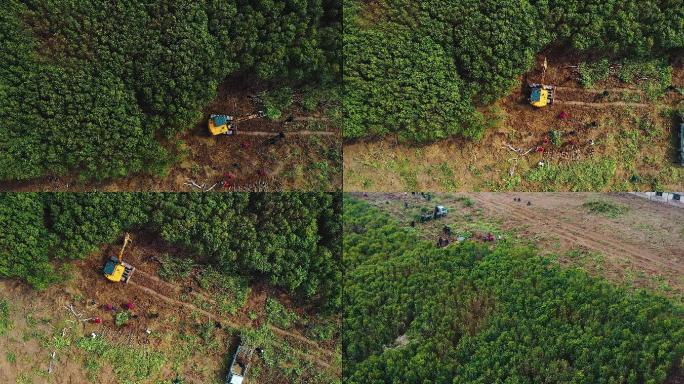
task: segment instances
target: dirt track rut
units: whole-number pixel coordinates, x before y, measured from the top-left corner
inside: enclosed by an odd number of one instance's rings
[[[665,259],[648,249],[632,245],[604,234],[594,234],[590,228],[586,228],[580,225],[564,222],[552,216],[536,212],[534,206],[527,208],[520,207],[519,203],[509,202],[512,198],[507,194],[500,196],[484,194],[475,194],[471,196],[486,208],[495,211],[506,216],[510,216],[528,224],[539,227],[540,231],[552,234],[563,240],[600,252],[613,260],[621,260],[630,259],[637,264],[643,270],[655,273],[666,270],[680,275],[684,274],[684,265]]]
[[[316,131],[303,130],[297,131],[285,132],[285,136],[334,136],[338,134],[337,132],[327,131]],[[278,135],[274,132],[262,131],[240,131],[237,135],[244,136],[267,136],[269,137]]]
[[[643,103],[621,102],[613,102],[597,103],[577,101],[573,101],[555,100],[554,103],[561,104],[577,106],[586,106],[596,108],[621,107],[633,107],[646,108],[651,105]]]
[[[568,91],[582,91],[582,92],[595,94],[605,92],[603,91],[613,92],[636,93],[644,94],[644,90],[629,88],[606,88],[588,89],[573,87],[559,86],[555,86],[555,90]]]

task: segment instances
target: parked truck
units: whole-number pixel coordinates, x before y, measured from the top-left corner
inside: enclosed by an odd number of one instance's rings
[[[224,384],[246,384],[248,383],[246,379],[249,366],[250,366],[251,361],[254,350],[244,345],[240,344],[232,358],[227,376]]]

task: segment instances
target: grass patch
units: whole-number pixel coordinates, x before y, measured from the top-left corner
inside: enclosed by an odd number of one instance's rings
[[[666,60],[660,59],[645,61],[625,61],[618,72],[617,76],[622,82],[636,84],[643,90],[649,99],[655,99],[663,96],[665,92],[672,82],[672,67],[668,64]]]
[[[2,299],[0,302],[0,336],[4,335],[10,330],[12,325],[9,316],[10,311],[9,308],[9,303],[7,299]]]
[[[583,204],[583,207],[587,209],[590,213],[594,214],[598,214],[606,216],[613,218],[617,217],[627,212],[628,208],[622,205],[616,204],[610,202],[599,200],[590,201]]]
[[[114,345],[100,337],[93,338],[87,337],[79,339],[76,343],[77,347],[86,352],[84,365],[92,382],[96,381],[103,365],[110,367],[119,383],[139,383],[146,379],[153,378],[160,370],[165,361],[165,355],[159,352],[134,347],[125,345]]]
[[[607,188],[610,184],[616,172],[617,164],[615,160],[611,158],[602,158],[604,159],[580,161],[568,164],[556,165],[549,165],[533,169],[526,174],[526,179],[531,182],[540,183],[542,191],[549,192],[564,190],[575,192],[582,191],[601,191]]]

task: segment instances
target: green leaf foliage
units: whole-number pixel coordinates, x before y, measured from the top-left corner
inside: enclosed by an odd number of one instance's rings
[[[98,180],[125,176],[130,173],[159,173],[173,161],[166,140],[192,128],[202,117],[202,108],[216,96],[217,87],[227,76],[253,74],[259,79],[296,84],[304,82],[321,87],[339,79],[339,53],[329,52],[339,47],[330,43],[341,30],[338,19],[340,3],[319,0],[247,2],[241,1],[190,2],[174,0],[145,2],[135,1],[105,2],[89,0],[65,1],[29,0],[4,0],[0,9],[0,38],[3,43],[0,61],[0,180],[35,178],[44,175],[78,174],[84,178]]]
[[[343,328],[344,377],[346,383],[632,383],[665,383],[668,373],[678,365],[684,352],[684,309],[665,298],[641,290],[629,291],[575,269],[564,269],[530,249],[510,245],[503,241],[491,247],[472,242],[440,248],[420,239],[413,228],[403,227],[370,205],[348,197],[344,205],[344,234],[345,286]]]

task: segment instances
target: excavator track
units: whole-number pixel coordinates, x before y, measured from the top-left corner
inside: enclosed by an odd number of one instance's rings
[[[651,106],[645,103],[623,102],[613,102],[597,103],[591,102],[573,101],[569,101],[555,99],[554,103],[561,104],[577,106],[585,106],[595,108],[621,107],[623,107],[647,108]]]
[[[286,136],[334,136],[338,134],[337,132],[327,131],[318,131],[303,130],[299,131],[284,132]],[[270,137],[279,135],[275,132],[259,131],[238,131],[237,136],[266,136]]]

